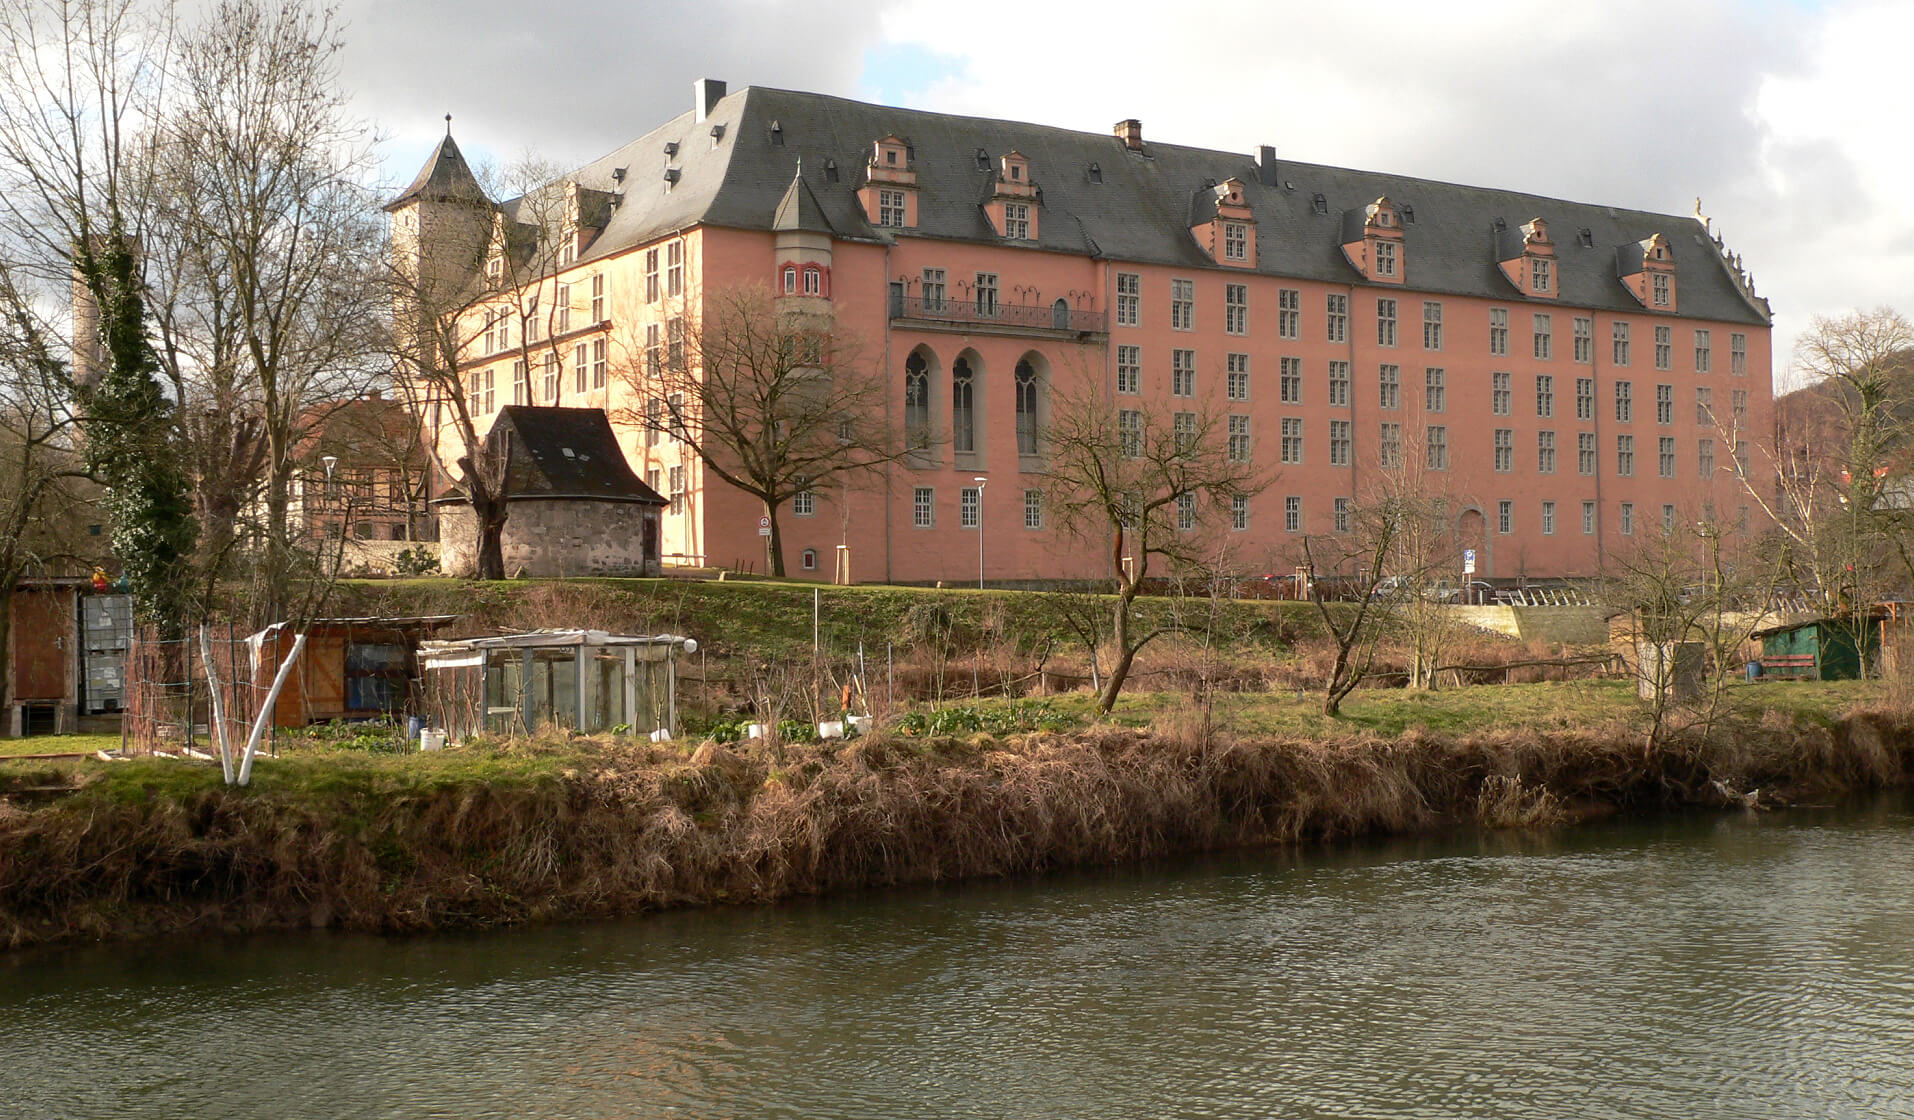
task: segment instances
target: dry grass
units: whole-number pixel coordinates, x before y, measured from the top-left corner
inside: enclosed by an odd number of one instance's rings
[[[1549,825],[1592,811],[1720,802],[1755,787],[1807,798],[1909,781],[1914,712],[1864,708],[1830,724],[1777,714],[1714,737],[1650,745],[1629,721],[1554,730],[1347,732],[1340,738],[1217,733],[1196,707],[1149,728],[1112,726],[1007,739],[913,739],[877,734],[847,745],[667,744],[554,739],[429,758],[369,760],[356,769],[336,759],[278,759],[253,791],[228,791],[167,763],[120,763],[78,792],[43,802],[0,803],[0,944],[179,930],[242,930],[311,925],[402,931],[610,914],[717,901],[761,901],[860,886],[1014,874],[1189,851],[1415,830],[1473,822],[1499,827]]]

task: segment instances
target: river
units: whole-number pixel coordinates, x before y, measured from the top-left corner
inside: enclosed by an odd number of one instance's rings
[[[0,957],[0,1117],[771,1117],[878,1120],[924,1117],[1914,1117],[1914,798],[1894,797],[1850,808],[1607,823],[1552,836],[1500,834],[1219,856],[1032,880],[918,888],[772,907],[677,912],[611,923],[400,939],[318,933],[37,951]]]

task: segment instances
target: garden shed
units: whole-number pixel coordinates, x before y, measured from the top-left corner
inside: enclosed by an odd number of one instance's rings
[[[1880,650],[1879,631],[1872,618],[1842,616],[1813,619],[1755,631],[1751,636],[1762,643],[1760,663],[1762,676],[1793,679],[1824,680],[1845,680],[1861,678],[1863,657],[1874,661]]]
[[[608,731],[644,735],[659,731],[675,734],[678,657],[697,651],[696,640],[676,635],[622,636],[594,630],[562,629],[423,643],[419,653],[424,676],[425,714],[454,741],[482,732],[523,732],[548,724],[588,733]]]
[[[416,708],[413,684],[420,677],[414,651],[420,641],[457,618],[452,615],[315,619],[305,629],[307,645],[274,705],[273,727],[301,727],[318,721],[390,718]],[[264,696],[294,642],[293,627],[279,623],[246,638],[251,682],[255,695]]]

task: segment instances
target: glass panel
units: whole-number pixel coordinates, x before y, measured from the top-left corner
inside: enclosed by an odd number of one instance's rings
[[[628,722],[624,708],[624,669],[625,655],[622,649],[601,650],[594,652],[587,684],[589,717],[579,730],[590,732],[604,731]]]

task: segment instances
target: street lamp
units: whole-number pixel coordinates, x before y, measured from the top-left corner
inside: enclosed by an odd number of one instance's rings
[[[325,470],[327,498],[330,498],[333,487],[334,470],[339,458],[333,455],[325,455],[320,458]]]
[[[987,482],[987,476],[974,476],[977,492],[977,515],[979,571],[978,586],[980,591],[984,589],[984,522],[982,506],[982,495]]]

